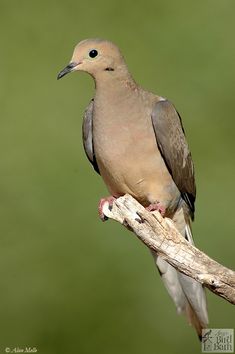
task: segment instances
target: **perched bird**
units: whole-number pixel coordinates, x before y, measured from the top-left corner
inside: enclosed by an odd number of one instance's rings
[[[85,112],[83,123],[83,142],[86,154],[93,167],[102,177],[111,195],[110,197],[101,199],[99,206],[100,217],[104,219],[102,212],[102,204],[108,200],[111,206],[114,199],[127,193],[131,194],[135,198],[150,211],[159,210],[161,214],[172,219],[180,232],[189,242],[193,243],[190,223],[194,216],[194,206],[196,193],[193,164],[190,151],[185,136],[181,119],[173,104],[167,99],[145,90],[138,85],[130,74],[124,59],[118,47],[109,41],[98,39],[88,39],[79,43],[75,48],[71,61],[58,75],[58,79],[73,71],[84,71],[91,75],[95,82],[95,94]],[[161,276],[168,292],[172,298],[179,313],[185,313],[189,321],[195,328],[200,338],[202,329],[207,327],[208,319],[205,293],[201,284],[190,278],[178,272],[170,265],[156,254],[152,252]]]

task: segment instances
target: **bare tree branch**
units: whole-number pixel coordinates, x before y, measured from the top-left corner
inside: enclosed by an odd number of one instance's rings
[[[134,232],[137,236],[145,245],[159,254],[166,261],[179,271],[195,279],[211,290],[212,292],[235,305],[235,272],[223,266],[189,243],[178,231],[174,225],[173,221],[167,218],[163,218],[159,212],[149,212],[132,197],[129,194],[119,198],[115,201],[111,211],[107,202],[103,207],[103,212],[106,216],[119,222]]]

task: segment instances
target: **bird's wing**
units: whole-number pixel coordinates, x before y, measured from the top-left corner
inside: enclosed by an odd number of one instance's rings
[[[196,191],[194,173],[194,169],[190,151],[186,140],[180,116],[172,104],[167,100],[162,101],[158,101],[153,108],[152,117],[152,122],[157,142],[159,149],[169,171],[170,172],[175,183],[181,193],[182,197],[190,208],[192,219],[195,211],[194,203],[196,196]]]
[[[99,170],[95,156],[93,142],[93,115],[94,99],[92,99],[86,109],[84,114],[83,121],[82,130],[83,140],[83,144],[86,155],[88,159],[91,163],[96,172],[100,174]]]

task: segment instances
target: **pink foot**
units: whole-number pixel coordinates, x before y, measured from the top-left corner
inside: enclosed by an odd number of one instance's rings
[[[116,198],[112,196],[108,196],[110,197],[101,198],[99,202],[98,209],[99,216],[102,221],[104,221],[108,220],[108,217],[105,216],[103,212],[103,207],[106,202],[110,203],[109,204],[109,208],[111,211],[113,203],[116,199]]]
[[[160,212],[160,214],[164,217],[166,211],[165,207],[160,204],[160,202],[155,202],[157,203],[153,203],[149,205],[149,206],[145,208],[146,210],[151,212],[152,211],[156,211],[156,210]]]

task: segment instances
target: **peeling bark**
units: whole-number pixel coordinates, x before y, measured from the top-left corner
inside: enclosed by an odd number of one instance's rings
[[[172,220],[168,218],[163,218],[158,211],[153,212],[149,212],[132,197],[130,195],[126,195],[117,199],[113,204],[111,211],[107,202],[103,207],[103,213],[109,218],[117,221],[134,232],[139,239],[149,248],[155,251],[165,260],[180,272],[198,281],[218,296],[222,297],[231,303],[235,305],[235,272],[223,266],[189,243],[179,232],[176,228]]]

